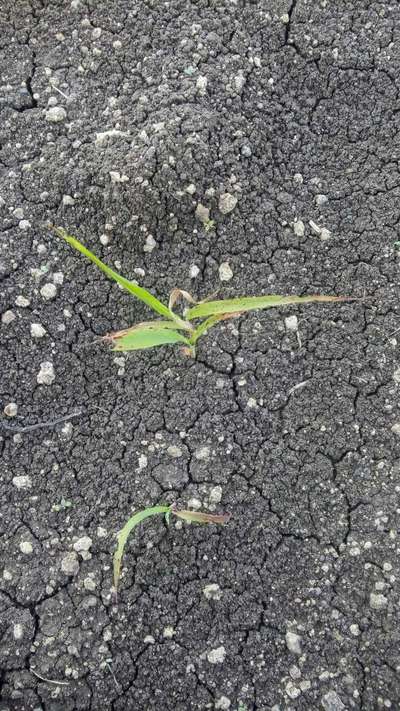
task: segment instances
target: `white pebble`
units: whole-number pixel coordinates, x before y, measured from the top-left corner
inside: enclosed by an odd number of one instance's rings
[[[195,184],[191,183],[185,189],[186,192],[191,195],[194,195],[196,191],[196,187]]]
[[[14,639],[18,641],[22,639],[24,635],[24,628],[22,624],[20,623],[15,623],[13,626],[13,633]]]
[[[324,194],[317,194],[315,198],[315,201],[318,206],[321,206],[328,202],[328,197]]]
[[[202,446],[198,448],[197,448],[194,453],[195,458],[200,461],[205,461],[209,459],[210,455],[210,447],[206,446]]]
[[[225,647],[221,645],[220,647],[213,649],[208,652],[207,653],[207,660],[212,664],[220,664],[224,662],[226,656],[226,652]]]
[[[46,335],[46,331],[44,327],[39,323],[32,323],[30,327],[30,332],[32,337],[38,339],[43,337]]]
[[[87,536],[84,536],[80,538],[73,544],[74,551],[81,552],[83,551],[85,552],[89,551],[93,543],[91,538]]]
[[[64,195],[62,199],[63,205],[66,206],[73,206],[75,203],[75,201],[73,197],[69,195]]]
[[[100,241],[103,246],[107,246],[109,244],[110,240],[110,239],[109,235],[105,234],[102,234],[100,237]]]
[[[292,331],[297,332],[298,330],[298,320],[296,315],[292,315],[290,316],[285,318],[285,326],[288,331]]]
[[[146,239],[146,242],[143,248],[143,251],[147,253],[151,253],[154,249],[155,248],[157,243],[152,235],[148,235]]]
[[[288,630],[285,637],[286,643],[287,648],[293,653],[297,655],[301,655],[301,637],[297,634]]]
[[[290,20],[290,17],[288,13],[285,13],[281,15],[280,20],[283,24],[289,24]]]
[[[167,454],[172,458],[180,458],[182,455],[182,449],[177,446],[173,445],[170,445],[167,449]]]
[[[55,285],[55,284],[49,282],[44,285],[40,290],[40,292],[42,296],[45,300],[51,300],[55,298],[57,294],[57,289]]]
[[[313,220],[309,220],[309,225],[313,233],[319,236],[321,233],[321,229],[318,224],[316,224]]]
[[[320,237],[321,241],[326,241],[330,239],[332,235],[332,233],[326,228],[321,228],[320,233]]]
[[[57,123],[61,122],[65,120],[67,116],[66,110],[63,107],[55,106],[46,111],[46,120],[52,123]]]
[[[360,628],[359,628],[358,624],[351,624],[349,628],[351,634],[356,637],[359,636],[360,632]]]
[[[225,193],[220,196],[219,201],[219,209],[222,214],[228,214],[233,211],[236,206],[238,201],[237,197],[229,193]]]
[[[50,385],[54,382],[55,378],[55,373],[53,363],[48,361],[46,361],[41,363],[39,372],[36,379],[37,379],[38,384],[43,385]]]
[[[388,604],[388,600],[385,596],[381,594],[371,593],[370,596],[370,606],[371,608],[376,610],[380,610],[384,609],[387,605]]]
[[[62,285],[64,280],[64,276],[62,272],[55,272],[53,275],[53,280],[54,284],[58,285]]]
[[[222,596],[222,592],[220,586],[217,584],[207,584],[203,589],[203,594],[206,598],[207,599],[220,600]]]
[[[218,486],[213,487],[210,492],[209,495],[209,499],[210,503],[217,504],[221,502],[222,498],[222,488],[220,485],[216,485]]]
[[[22,476],[17,476],[13,477],[12,482],[14,486],[18,489],[31,488],[32,486],[32,481],[30,476],[26,475],[20,475]]]
[[[172,639],[175,634],[176,634],[175,630],[172,626],[168,626],[164,628],[163,633],[163,637],[167,639]]]
[[[226,282],[226,281],[230,281],[233,277],[233,272],[228,262],[224,262],[220,264],[219,269],[219,276],[220,280]]]
[[[196,218],[201,221],[201,222],[206,224],[209,222],[210,218],[210,212],[209,208],[208,208],[201,203],[198,203],[196,207],[195,214]]]
[[[221,696],[216,700],[215,707],[216,710],[224,711],[228,711],[229,710],[231,706],[231,702],[229,698],[225,696]]]
[[[19,223],[19,228],[22,230],[26,230],[30,228],[31,227],[31,223],[27,220],[21,220]]]
[[[10,402],[5,406],[3,411],[6,416],[10,417],[14,417],[16,416],[18,411],[18,407],[16,403],[14,402]]]
[[[206,76],[199,76],[196,83],[196,87],[199,95],[203,97],[206,93],[208,81]]]
[[[28,541],[22,541],[19,546],[21,552],[27,555],[29,555],[33,552],[33,548],[32,544]]]
[[[400,384],[400,367],[396,369],[393,374],[393,379],[395,382]],[[8,313],[7,311],[6,313]]]
[[[199,275],[200,271],[199,267],[196,265],[194,264],[190,266],[189,275],[191,279],[194,279]]]
[[[303,237],[305,233],[305,226],[303,221],[301,220],[296,220],[293,224],[293,230],[296,235],[296,236]]]
[[[22,295],[20,295],[16,297],[15,302],[16,306],[23,308],[27,308],[30,304],[30,300]]]
[[[14,312],[10,310],[7,310],[2,314],[1,321],[4,325],[8,325],[17,318]]]
[[[155,644],[155,639],[152,635],[148,635],[144,638],[143,642],[146,644]]]

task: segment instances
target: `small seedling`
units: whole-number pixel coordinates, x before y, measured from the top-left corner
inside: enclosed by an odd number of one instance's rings
[[[115,596],[117,596],[118,586],[120,578],[122,558],[127,540],[131,532],[140,522],[149,517],[156,515],[163,514],[168,524],[172,515],[189,522],[224,524],[229,520],[230,514],[215,515],[202,512],[198,512],[183,510],[177,510],[173,504],[171,505],[160,505],[147,508],[136,513],[130,517],[120,532],[117,538],[118,542],[113,561],[113,579]]]
[[[139,323],[130,328],[105,335],[102,339],[112,344],[114,351],[124,351],[137,350],[169,344],[179,344],[184,346],[183,350],[186,355],[194,356],[196,344],[201,335],[205,335],[209,329],[221,321],[239,316],[249,311],[302,303],[321,302],[339,302],[355,300],[351,297],[314,295],[304,296],[291,296],[269,295],[218,300],[206,300],[198,302],[186,291],[175,288],[171,293],[168,306],[160,301],[148,291],[133,281],[127,279],[109,267],[75,238],[67,234],[63,228],[55,227],[55,232],[69,244],[95,264],[110,278],[143,302],[163,319]],[[173,309],[176,303],[180,298],[192,305],[181,318]],[[192,321],[201,322],[194,325]]]

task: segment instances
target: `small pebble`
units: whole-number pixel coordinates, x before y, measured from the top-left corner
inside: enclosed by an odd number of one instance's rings
[[[333,690],[331,690],[323,696],[321,700],[321,704],[324,710],[325,711],[344,711],[345,707],[337,693]]]
[[[38,339],[43,337],[46,335],[46,331],[44,327],[41,324],[37,323],[32,323],[30,327],[30,332],[32,337]]]
[[[301,655],[302,651],[301,650],[301,637],[297,634],[288,630],[285,637],[286,643],[287,648],[293,653],[297,655]]]
[[[332,233],[326,228],[321,228],[320,233],[320,237],[321,241],[326,241],[330,239],[332,235]]]
[[[39,372],[36,379],[37,379],[38,384],[43,385],[51,385],[54,381],[56,376],[55,375],[53,363],[49,362],[50,361],[46,361],[41,363]]]
[[[31,488],[32,486],[32,481],[30,476],[26,475],[20,475],[22,476],[17,476],[13,477],[12,482],[13,486],[14,486],[18,489]]]
[[[182,455],[182,449],[177,446],[173,445],[170,445],[167,449],[167,454],[172,458],[180,458]]]
[[[13,626],[13,636],[16,641],[18,641],[22,639],[24,635],[24,628],[22,624],[20,623],[15,623]]]
[[[19,223],[19,228],[22,230],[26,230],[30,228],[31,227],[31,223],[27,220],[21,220]]]
[[[209,499],[210,503],[215,504],[217,504],[221,502],[222,498],[222,486],[218,485],[214,487],[210,491],[209,495]]]
[[[248,145],[244,145],[241,149],[241,154],[245,157],[251,157],[252,153],[251,147]]]
[[[228,214],[233,211],[236,206],[238,201],[237,197],[229,193],[225,193],[220,196],[219,201],[219,209],[222,214]]]
[[[143,642],[146,644],[155,644],[155,639],[152,635],[148,635],[144,638]]]
[[[196,83],[196,87],[199,95],[202,96],[206,95],[208,81],[206,76],[199,76]]]
[[[62,107],[58,106],[54,106],[46,111],[46,120],[52,123],[57,123],[61,122],[65,120],[67,116],[66,110]]]
[[[146,242],[143,248],[143,251],[147,253],[151,253],[154,249],[155,248],[157,243],[156,242],[152,235],[148,235],[146,239]]]
[[[61,571],[67,575],[71,575],[75,576],[79,570],[79,563],[78,558],[76,552],[68,552],[63,558],[61,562]]]
[[[281,15],[280,20],[283,24],[289,24],[290,20],[290,17],[288,13],[285,13]]]
[[[15,302],[16,306],[23,308],[27,308],[30,304],[30,300],[22,295],[20,295],[16,297]]]
[[[9,403],[5,406],[3,411],[6,416],[11,418],[16,416],[18,411],[18,407],[16,403],[14,402],[10,402],[12,403]]]
[[[196,190],[196,186],[192,183],[185,188],[185,189],[188,194],[193,195],[195,194]]]
[[[328,197],[324,194],[317,194],[315,198],[315,201],[318,206],[321,206],[327,203],[328,201]]]
[[[53,283],[57,285],[62,285],[64,280],[64,276],[62,272],[55,272],[53,275]]]
[[[396,383],[400,384],[400,367],[393,372],[393,379]],[[6,313],[8,313],[7,311]]]
[[[110,236],[106,234],[102,234],[100,237],[100,241],[103,246],[107,246],[110,242]]]
[[[217,584],[207,584],[203,589],[203,594],[206,598],[207,599],[220,600],[222,596],[222,592],[220,586]]]
[[[297,332],[298,330],[298,320],[296,315],[292,315],[290,316],[285,318],[285,326],[288,331]]]
[[[163,637],[167,639],[172,639],[175,634],[176,634],[175,629],[171,626],[166,626],[163,630]]]
[[[210,458],[211,450],[210,452],[210,447],[206,446],[201,446],[196,449],[194,453],[195,458],[200,461],[206,461]]]
[[[1,321],[4,325],[8,325],[17,318],[14,312],[10,310],[7,310],[2,314]]]
[[[194,264],[190,266],[189,275],[191,279],[194,279],[199,275],[200,271],[199,267],[196,265]]]
[[[44,285],[43,286],[40,290],[40,292],[42,296],[45,300],[51,300],[55,298],[57,294],[57,289],[55,285],[55,284],[49,282]]]
[[[202,222],[203,223],[205,223],[209,222],[210,218],[210,210],[202,204],[198,203],[196,207],[195,214],[196,218]]]
[[[220,664],[224,662],[226,655],[226,651],[224,646],[220,646],[220,647],[214,649],[207,652],[207,660],[212,664]]]
[[[215,705],[215,709],[218,710],[223,711],[227,711],[229,710],[231,706],[231,702],[229,698],[225,696],[221,696],[216,700]]]
[[[74,550],[78,552],[85,552],[89,551],[93,543],[92,539],[91,538],[87,536],[82,536],[84,537],[79,538],[73,545]]]
[[[382,594],[371,593],[370,596],[370,606],[371,608],[376,610],[380,610],[384,609],[387,605],[388,603],[388,599]]]
[[[19,546],[20,551],[25,554],[28,555],[29,555],[33,552],[33,548],[32,544],[28,541],[22,541]]]
[[[228,262],[224,262],[220,264],[219,269],[219,276],[220,280],[225,282],[230,281],[233,277],[233,272]]]
[[[64,195],[62,199],[63,205],[66,206],[73,206],[75,203],[75,201],[73,197],[69,195]]]
[[[293,230],[296,235],[296,236],[303,237],[305,233],[305,226],[303,221],[301,220],[296,220],[293,225]]]

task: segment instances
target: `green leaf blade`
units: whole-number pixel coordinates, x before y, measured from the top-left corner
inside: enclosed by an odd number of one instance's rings
[[[237,313],[241,313],[253,310],[265,309],[293,304],[298,304],[316,302],[340,302],[352,300],[351,297],[313,295],[307,296],[293,296],[271,295],[254,297],[245,297],[205,302],[197,305],[187,311],[186,318],[189,320],[222,314]]]
[[[127,351],[140,350],[163,345],[181,343],[189,345],[189,340],[176,330],[173,330],[166,322],[162,325],[155,326],[146,324],[135,326],[130,329],[107,335],[104,339],[113,343],[113,351]]]
[[[54,227],[56,233],[70,245],[92,262],[110,278],[117,282],[122,287],[131,293],[157,313],[169,319],[171,318],[171,313],[167,306],[161,302],[149,292],[145,289],[124,277],[109,267],[79,241],[75,237],[68,235],[64,229],[59,227]]]
[[[117,538],[117,547],[114,555],[113,564],[113,580],[115,593],[117,593],[121,570],[122,558],[127,540],[132,530],[140,523],[147,518],[159,514],[167,514],[171,511],[171,506],[161,506],[151,507],[138,512],[131,517],[126,523],[120,532]]]

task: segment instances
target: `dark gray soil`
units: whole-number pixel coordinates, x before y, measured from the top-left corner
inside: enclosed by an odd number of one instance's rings
[[[0,35],[0,249],[0,401],[1,508],[0,623],[1,711],[164,710],[291,711],[400,708],[399,595],[400,386],[398,256],[400,200],[400,5],[395,1],[219,0],[2,0]],[[369,297],[363,302],[263,311],[221,326],[201,342],[196,361],[171,348],[120,356],[99,342],[98,336],[150,317],[149,312],[48,231],[48,221],[65,226],[105,259],[164,299],[176,285],[203,297],[221,287],[221,295],[330,293]],[[233,514],[227,527],[166,526],[161,518],[146,522],[128,544],[118,608],[111,597],[114,537],[133,510],[165,501]],[[226,215],[218,207],[223,193],[237,197],[236,207]],[[195,207],[207,207],[214,224],[205,229]],[[234,278],[220,283],[219,266],[229,262]]]

